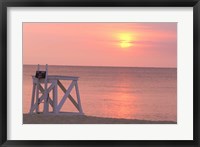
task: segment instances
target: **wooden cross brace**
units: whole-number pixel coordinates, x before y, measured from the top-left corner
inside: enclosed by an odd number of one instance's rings
[[[83,113],[80,100],[80,96],[78,86],[77,80],[72,80],[71,84],[69,85],[68,89],[65,88],[62,83],[58,80],[53,80],[51,84],[47,89],[45,92],[45,90],[38,81],[37,83],[33,83],[32,101],[31,104],[30,113],[33,113],[34,111],[38,112],[39,111],[38,109],[39,105],[43,100],[44,102],[44,106],[46,102],[47,110],[50,108],[48,108],[49,104],[52,106],[54,114],[55,113],[59,113],[63,105],[67,99],[68,97],[73,104],[77,110],[81,113]],[[60,89],[64,92],[64,95],[59,103],[60,104],[57,104],[57,100],[58,94],[57,88],[59,85]],[[72,90],[75,87],[77,99],[77,103],[75,100],[70,94]],[[49,96],[49,94],[53,89],[53,97],[52,100]],[[43,93],[42,94],[39,98],[39,92]],[[35,90],[36,92],[36,97],[35,94]],[[47,95],[47,99],[46,97]]]
[[[58,80],[57,79],[57,83],[58,85],[64,93],[64,95],[61,100],[57,107],[57,111],[58,113],[67,99],[68,97],[69,99],[80,113],[83,113],[80,100],[80,95],[79,93],[77,81],[75,80],[72,81],[67,90],[65,88],[62,83]],[[76,93],[77,99],[77,103],[72,96],[70,95],[72,94],[70,94],[74,86],[75,86]]]
[[[44,95],[45,91],[43,87],[42,87],[40,83],[33,83],[32,99],[30,113],[33,113],[36,109],[36,112],[38,112],[38,108],[40,103],[42,103],[42,101],[45,101],[45,93]],[[50,91],[54,89],[56,85],[55,81],[54,83],[52,83],[49,87],[46,92],[48,93],[47,102],[48,100],[47,104],[48,102],[53,108],[54,106],[53,101],[50,97],[49,95]],[[43,93],[42,94],[41,98],[40,96],[39,98],[39,92]],[[35,95],[35,90],[36,92],[36,98]],[[35,100],[35,104],[34,102]]]

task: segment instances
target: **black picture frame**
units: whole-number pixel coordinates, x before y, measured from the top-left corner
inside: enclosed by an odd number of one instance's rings
[[[0,123],[0,145],[3,146],[136,146],[136,147],[140,146],[144,147],[145,146],[159,147],[163,146],[166,147],[196,147],[200,146],[199,141],[200,140],[199,136],[200,128],[199,126],[200,122],[199,120],[200,116],[199,110],[200,105],[199,100],[199,72],[200,54],[199,50],[200,44],[200,4],[199,0],[0,0],[0,72]],[[193,34],[193,70],[193,113],[194,117],[193,132],[194,140],[181,140],[183,141],[175,140],[154,140],[150,141],[146,140],[138,141],[132,140],[134,141],[129,140],[125,141],[119,140],[113,141],[115,140],[87,140],[83,141],[79,140],[58,141],[52,140],[53,141],[41,140],[34,141],[14,140],[7,140],[7,76],[7,14],[7,8],[10,7],[66,7],[64,6],[71,7],[123,7],[162,7],[193,7],[193,27],[194,25]]]

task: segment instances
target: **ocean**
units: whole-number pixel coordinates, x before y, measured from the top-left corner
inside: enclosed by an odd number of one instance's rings
[[[105,117],[114,118],[137,119],[145,120],[166,121],[177,121],[177,68],[161,68],[139,67],[102,67],[80,66],[54,66],[49,65],[49,75],[55,75],[78,76],[79,78],[78,83],[82,106],[83,110],[85,114],[90,116]],[[32,75],[34,75],[37,68],[37,66],[33,65],[23,65],[23,113],[28,113],[30,108],[31,103],[32,85]],[[77,111],[73,106],[69,100],[67,100],[63,107],[61,111]],[[58,90],[60,99],[63,94],[61,90]],[[70,82],[65,82],[66,87]],[[72,95],[75,96],[73,90]]]

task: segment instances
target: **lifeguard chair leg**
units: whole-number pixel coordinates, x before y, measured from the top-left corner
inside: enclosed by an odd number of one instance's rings
[[[48,113],[49,109],[48,95],[47,89],[48,85],[48,66],[46,63],[46,73],[45,82],[45,86],[44,91],[45,89],[44,94],[45,98],[44,99],[44,113]]]
[[[39,113],[39,80],[37,80],[36,94],[36,113]]]
[[[54,84],[53,93],[53,113],[57,113],[57,97],[58,93],[57,90],[58,92],[57,83],[57,79]]]
[[[39,80],[37,78],[37,82],[36,86],[37,84],[36,91],[36,113],[40,112],[39,111]],[[37,68],[38,72],[40,69],[40,65],[38,63]]]
[[[78,106],[80,114],[81,113],[83,113],[82,106],[81,105],[80,94],[79,93],[78,82],[76,82],[75,87],[77,98]]]
[[[36,85],[37,84],[33,83],[32,93],[32,97],[30,111],[28,112],[32,114],[34,112],[32,111],[34,104],[35,98],[35,94],[36,90],[35,92],[36,88]]]

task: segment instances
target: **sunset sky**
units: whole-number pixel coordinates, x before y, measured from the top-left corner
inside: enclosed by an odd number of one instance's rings
[[[140,67],[177,67],[177,23],[172,22],[170,23],[23,23],[23,64],[38,64],[61,65],[70,65],[93,66],[117,66]]]

